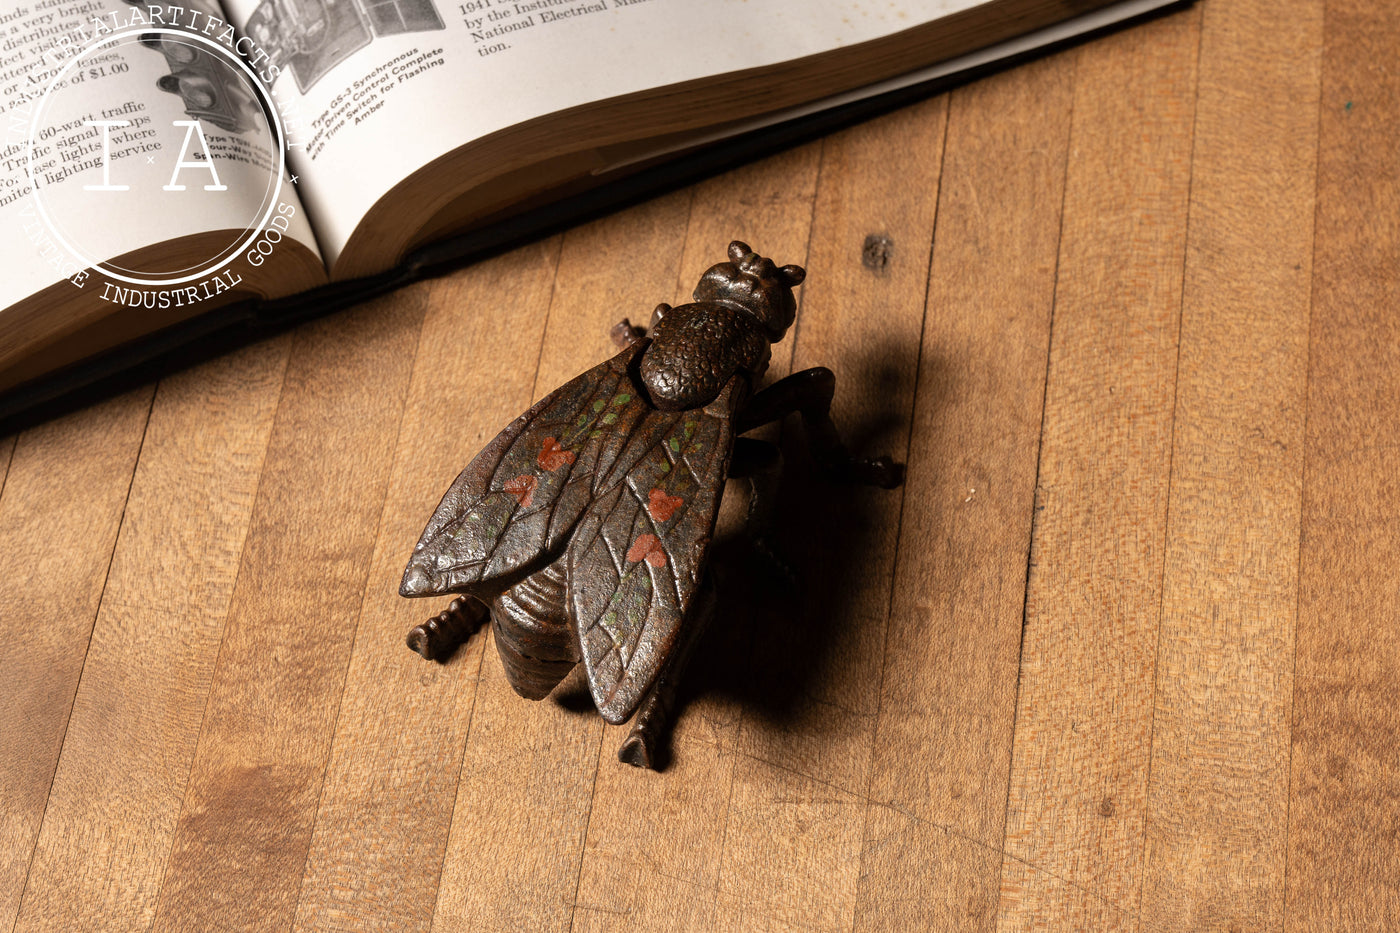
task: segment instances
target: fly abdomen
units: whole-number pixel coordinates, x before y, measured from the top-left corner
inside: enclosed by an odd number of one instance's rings
[[[495,643],[512,687],[518,694],[529,699],[540,699],[547,695],[579,661],[576,640],[566,613],[563,560],[561,560],[527,577],[496,598],[491,604],[491,617]]]

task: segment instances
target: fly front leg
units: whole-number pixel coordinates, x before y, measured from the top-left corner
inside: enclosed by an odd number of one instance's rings
[[[470,637],[489,617],[489,608],[474,597],[463,595],[454,599],[445,610],[426,622],[411,629],[406,639],[408,647],[428,660],[446,661],[456,649]]]
[[[714,618],[716,601],[713,572],[708,572],[699,590],[678,636],[679,641],[665,663],[664,667],[638,709],[631,730],[618,752],[618,760],[637,767],[660,770],[662,752],[668,741],[677,706],[677,698],[680,681],[694,653],[694,648]]]
[[[864,458],[852,456],[842,443],[829,413],[835,389],[834,373],[825,367],[816,367],[789,375],[754,395],[740,413],[736,422],[736,433],[741,434],[795,412],[801,413],[810,450],[819,467],[833,480],[896,488],[903,480],[903,467],[887,456]]]

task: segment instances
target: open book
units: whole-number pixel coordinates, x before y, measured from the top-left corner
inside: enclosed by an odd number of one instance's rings
[[[72,372],[97,355],[256,298],[266,308],[334,282],[393,282],[484,241],[461,236],[729,139],[1020,55],[1174,2],[1166,0],[425,0],[153,0],[24,0],[0,10],[0,96],[8,130],[0,156],[0,249],[7,258],[0,299],[0,400],[32,388],[61,366]]]

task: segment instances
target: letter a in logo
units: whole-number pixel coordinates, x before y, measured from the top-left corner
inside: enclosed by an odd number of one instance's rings
[[[212,160],[207,155],[201,159],[190,161],[185,161],[184,154],[188,152],[191,138],[196,133],[199,137],[199,145],[202,152],[208,153],[208,146],[198,121],[174,121],[173,125],[187,128],[184,142],[182,146],[180,159],[176,165],[170,183],[162,188],[167,191],[181,191],[186,190],[184,185],[177,184],[179,171],[183,168],[203,169],[209,171],[213,180],[213,185],[203,185],[205,191],[224,191],[228,188],[221,184]]]

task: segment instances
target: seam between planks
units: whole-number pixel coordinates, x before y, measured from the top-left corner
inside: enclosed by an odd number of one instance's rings
[[[94,610],[88,632],[88,639],[84,649],[84,664],[74,685],[59,744],[59,754],[54,760],[43,812],[34,836],[19,899],[16,905],[15,918],[10,927],[12,931],[16,929],[23,914],[24,903],[33,866],[37,854],[55,779],[62,761],[64,748],[75,702],[80,691],[83,674],[86,669],[86,658],[106,594],[112,565],[118,545],[121,539],[131,492],[140,462],[159,385],[152,388],[136,456],[133,461],[127,490],[123,500],[122,511],[112,543],[97,605]],[[17,439],[11,450],[10,461],[17,444]],[[5,480],[8,478],[8,460]]]
[[[816,171],[812,179],[812,199],[808,206],[808,220],[806,224],[806,243],[801,257],[805,269],[812,263],[812,245],[816,238],[816,205],[822,191],[822,173],[826,166],[827,137],[823,137],[816,159]],[[714,891],[716,905],[722,893],[721,881],[724,876],[724,854],[729,844],[729,825],[734,814],[734,786],[739,774],[736,767],[729,769],[729,780],[724,799],[724,828],[720,833],[720,847],[715,854]],[[788,374],[792,374],[797,354],[798,341],[802,339],[802,324],[806,302],[806,290],[796,296],[798,301],[797,315],[792,323],[792,344],[788,358]],[[730,750],[734,755],[771,764],[741,750],[744,706],[740,704],[734,727],[734,744]],[[784,418],[777,421],[777,443],[780,450],[783,443]],[[757,636],[751,629],[748,633],[750,648]],[[721,738],[717,745],[721,755],[725,753],[724,742]]]
[[[577,917],[584,862],[587,857],[587,840],[596,798],[598,777],[602,767],[601,759],[604,753],[604,742],[606,730],[600,727],[596,729],[598,736],[597,751],[594,757],[595,766],[592,785],[590,792],[588,811],[585,818],[583,832],[579,844],[578,868],[576,873],[575,888],[570,903],[569,932],[573,931]]]
[[[1296,734],[1298,626],[1301,603],[1301,591],[1308,494],[1309,417],[1311,412],[1312,369],[1311,354],[1317,322],[1316,311],[1319,285],[1316,267],[1317,245],[1317,220],[1320,209],[1320,168],[1323,141],[1322,137],[1327,48],[1327,14],[1329,3],[1321,0],[1321,33],[1322,45],[1318,62],[1318,99],[1313,170],[1314,210],[1309,264],[1310,284],[1308,303],[1308,339],[1305,346],[1304,375],[1304,405],[1301,436],[1302,449],[1300,471],[1298,539],[1293,614],[1292,652],[1290,661],[1289,730],[1284,831],[1284,859],[1282,893],[1281,930],[1288,931],[1290,849],[1288,843],[1292,833],[1293,772],[1294,738]]]
[[[1055,264],[1045,349],[1045,374],[1042,388],[1041,417],[1037,440],[1036,468],[1032,491],[1032,507],[1023,578],[1023,601],[1017,653],[1017,677],[1012,699],[1012,719],[1002,816],[1003,822],[999,851],[1003,858],[997,869],[997,904],[992,915],[992,929],[999,927],[1000,895],[1005,878],[1005,859],[1007,855],[1007,832],[1014,770],[1020,691],[1031,577],[1035,557],[1041,498],[1040,480],[1043,461],[1047,406],[1053,356],[1055,313],[1059,297],[1060,271],[1064,248],[1063,240],[1065,211],[1069,192],[1068,180],[1073,152],[1075,106],[1078,98],[1078,69],[1082,53],[1076,53],[1070,72],[1071,91],[1058,223]],[[1016,861],[1031,865],[1024,859],[1011,855]],[[1065,879],[1058,879],[1076,888],[1081,887]],[[1094,895],[1112,906],[1118,907],[1099,895]]]
[[[817,166],[813,182],[812,197],[809,207],[808,228],[808,235],[804,250],[804,263],[810,264],[812,247],[815,237],[817,206],[818,197],[821,189],[822,175],[826,163],[827,139],[823,138],[817,162]],[[796,350],[801,338],[802,326],[804,319],[803,310],[805,306],[805,290],[797,296],[798,306],[792,329],[792,350],[788,370],[792,370],[792,362],[796,357]],[[779,425],[780,438],[782,425],[780,420]]]
[[[879,739],[879,728],[883,705],[883,689],[888,662],[889,638],[898,579],[900,549],[903,542],[902,531],[906,500],[903,485],[901,485],[894,551],[891,556],[891,579],[886,602],[880,671],[875,695],[877,700],[864,799],[866,804],[861,831],[861,868],[857,876],[856,908],[860,904],[859,881],[865,874],[865,857],[869,842],[870,809],[875,805],[870,797],[875,775],[875,755]],[[932,194],[934,201],[934,214],[928,241],[923,307],[914,377],[908,419],[909,426],[904,457],[906,483],[914,441],[919,394],[918,388],[921,376],[934,257],[941,203],[943,175],[945,171],[952,97],[956,90],[943,95],[942,130],[937,188]],[[850,929],[855,930],[856,919],[853,912]]]
[[[696,193],[701,183],[695,183],[690,186],[689,192],[690,196],[687,206],[687,228],[685,236],[682,241],[681,252],[682,262],[678,262],[674,294],[685,294],[686,284],[681,278],[684,273],[683,262],[686,248],[689,244],[689,220],[693,215]],[[646,326],[650,329],[650,318]]]
[[[724,828],[720,833],[720,848],[715,854],[714,887],[715,900],[720,896],[720,881],[724,874],[724,851],[729,842],[729,819],[734,813],[734,784],[739,768],[730,768],[729,773],[729,786],[724,798]],[[816,175],[812,179],[812,202],[806,215],[806,247],[801,261],[812,265],[812,242],[816,234],[816,201],[822,188],[822,169],[826,164],[826,137],[822,138],[822,147],[816,157]],[[806,291],[798,295],[797,316],[792,323],[792,352],[788,360],[788,374],[792,372],[792,360],[797,359],[797,343],[802,334],[802,309],[806,303]],[[743,734],[743,707],[742,702],[734,726],[734,755],[743,755],[739,748],[739,739]],[[778,422],[778,451],[783,443],[783,423]],[[722,737],[718,744],[721,754],[725,751]],[[749,644],[753,644],[753,632],[749,632]],[[689,241],[690,231],[686,229],[686,237]]]
[[[5,455],[4,462],[4,470],[0,474],[0,500],[2,500],[5,487],[7,482],[9,469],[12,464],[14,452],[17,446],[17,436],[13,435],[8,440],[9,448]]]
[[[1182,342],[1186,288],[1185,269],[1191,241],[1191,225],[1198,137],[1201,67],[1201,55],[1206,29],[1202,8],[1197,5],[1198,39],[1195,60],[1195,92],[1193,99],[1191,159],[1187,182],[1187,213],[1182,249],[1176,336],[1176,359],[1173,371],[1172,438],[1168,451],[1166,501],[1164,506],[1162,559],[1159,568],[1159,601],[1156,626],[1157,636],[1153,657],[1152,703],[1147,746],[1147,772],[1144,779],[1142,840],[1136,909],[1132,914],[1136,920],[1135,930],[1141,930],[1142,914],[1141,910],[1147,866],[1147,852],[1149,836],[1148,817],[1150,806],[1155,739],[1155,722],[1157,709],[1164,609],[1166,596],[1165,573],[1169,550],[1167,543],[1171,528],[1172,500],[1180,377],[1180,353]]]

